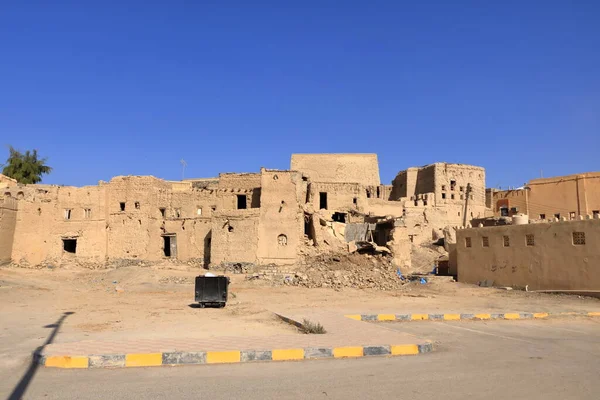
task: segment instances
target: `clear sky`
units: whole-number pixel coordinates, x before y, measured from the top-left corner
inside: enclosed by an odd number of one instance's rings
[[[517,186],[540,175],[549,176],[600,170],[600,1],[510,1],[400,1],[312,1],[228,1],[132,0],[0,1],[0,163],[7,157],[9,144],[23,150],[36,147],[54,169],[43,183],[78,185],[93,184],[116,175],[151,175],[173,180],[181,178],[180,158],[187,161],[186,177],[210,177],[222,172],[257,172],[262,167],[288,169],[291,152],[376,152],[379,156],[382,182],[389,183],[400,169],[441,161],[467,163],[487,168],[487,186]]]

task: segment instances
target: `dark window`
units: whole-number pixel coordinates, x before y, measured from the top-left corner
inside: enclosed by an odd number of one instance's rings
[[[441,188],[442,191],[445,191],[446,189],[446,185],[442,185]]]
[[[469,248],[472,246],[471,237],[466,237],[465,240],[465,245],[468,249]]]
[[[68,253],[72,253],[74,254],[76,253],[77,243],[77,239],[62,239],[63,243],[63,250]]]
[[[442,193],[441,197],[442,195],[442,199],[446,199],[446,193]]]
[[[462,186],[460,186],[459,189],[460,192],[463,192],[464,191],[464,187]]]
[[[134,203],[135,209],[140,209],[140,202],[136,202]]]
[[[451,199],[454,200],[455,199],[455,195],[453,194],[451,194]]]
[[[593,215],[594,218],[598,218],[598,217],[600,214],[600,210],[594,210],[592,211]]]
[[[502,207],[500,210],[501,216],[508,216],[509,214],[509,209],[505,207]]]
[[[380,189],[378,186],[376,190],[377,198],[380,198]]]
[[[576,218],[576,212],[570,212],[570,219],[573,220]]]
[[[506,247],[510,247],[510,240],[509,236],[503,236],[503,246]]]
[[[163,218],[165,217],[166,208],[159,208],[160,213]]]
[[[171,257],[171,236],[163,236],[163,246],[164,256],[167,257]]]
[[[332,215],[332,220],[336,222],[346,223],[346,213],[341,213],[337,212]]]
[[[576,245],[585,245],[586,243],[585,236],[585,232],[573,232],[572,237],[573,235],[573,244]]]
[[[247,207],[247,199],[246,195],[237,195],[237,209],[246,209]]]
[[[489,237],[484,237],[486,236],[482,237],[482,247],[489,247]]]
[[[512,207],[510,210],[511,213],[516,213],[518,212],[518,208],[516,207]]]
[[[367,189],[366,192],[367,198],[371,198],[371,194],[370,190]]]
[[[121,202],[119,203],[120,207],[120,211],[125,211],[126,204],[125,202]]]
[[[355,204],[356,206],[357,202],[357,198],[355,198],[357,197],[353,198],[353,204]]]
[[[320,192],[319,195],[319,208],[322,209],[326,209],[328,208],[327,199],[327,193],[325,192]]]
[[[535,244],[535,238],[533,234],[526,234],[526,245],[529,246],[534,246]]]
[[[450,190],[453,191],[454,191],[456,183],[456,181],[455,180],[451,180],[450,183]]]
[[[544,214],[539,214],[539,218],[541,219],[545,219],[546,217],[546,215]]]
[[[561,216],[560,213],[556,213],[555,215],[554,213],[554,217],[557,219],[560,219]]]

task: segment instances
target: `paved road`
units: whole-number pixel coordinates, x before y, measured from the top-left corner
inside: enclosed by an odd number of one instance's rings
[[[377,399],[385,398],[428,399],[535,399],[554,400],[577,399],[598,399],[600,395],[600,320],[584,319],[532,321],[388,323],[385,328],[405,331],[433,339],[438,342],[436,352],[416,357],[377,358],[258,364],[110,370],[67,370],[39,369],[33,378],[24,399],[71,399],[100,398],[123,399],[154,398],[185,399],[195,398],[210,399]],[[15,382],[7,386],[7,380],[0,378],[0,390],[10,393]]]

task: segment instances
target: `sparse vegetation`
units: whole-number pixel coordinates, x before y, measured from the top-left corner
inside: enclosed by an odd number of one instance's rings
[[[324,334],[327,332],[326,331],[323,326],[319,323],[314,323],[310,320],[304,319],[302,323],[302,331],[307,334]]]
[[[7,176],[14,179],[19,183],[28,184],[33,184],[41,182],[43,175],[48,174],[52,171],[52,168],[46,165],[47,158],[40,158],[38,155],[37,150],[30,151],[28,150],[22,153],[11,146],[9,148],[9,156],[3,169],[2,173]]]

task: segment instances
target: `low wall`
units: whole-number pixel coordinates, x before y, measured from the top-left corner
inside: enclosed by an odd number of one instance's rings
[[[521,225],[514,225],[461,229],[457,231],[457,246],[458,280],[467,283],[475,283],[485,280],[492,280],[494,286],[508,286],[523,287],[528,286],[530,290],[600,290],[600,219],[581,220]]]

